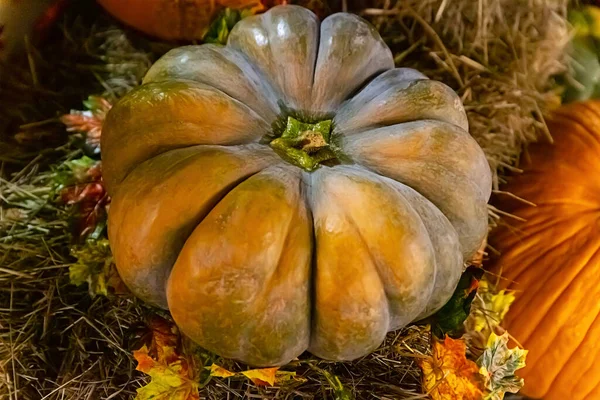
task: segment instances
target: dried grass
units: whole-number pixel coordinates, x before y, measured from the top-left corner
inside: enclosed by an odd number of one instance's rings
[[[70,235],[68,210],[56,204],[51,166],[77,156],[56,117],[72,108],[79,108],[82,100],[92,93],[115,98],[139,82],[148,65],[169,46],[158,45],[130,32],[125,33],[97,9],[85,10],[75,7],[74,17],[65,17],[45,47],[31,48],[25,69],[0,68],[0,400],[79,399],[129,399],[146,378],[135,371],[131,351],[140,345],[148,317],[157,312],[128,296],[89,297],[87,290],[69,285],[68,276]],[[542,115],[559,102],[553,76],[565,70],[564,48],[569,37],[565,20],[567,0],[378,0],[366,6],[352,6],[377,26],[395,54],[398,65],[414,67],[454,87],[465,102],[473,135],[484,149],[494,173],[496,189],[504,174],[515,169],[522,146],[547,134]],[[243,379],[213,380],[201,393],[208,399],[260,398],[336,398],[333,390],[316,367],[333,373],[360,399],[420,399],[420,373],[415,360],[428,354],[428,332],[417,326],[390,334],[378,351],[353,363],[329,363],[306,356],[284,369],[293,369],[307,381],[279,388],[259,389]],[[499,211],[490,209],[490,221],[493,225]],[[223,361],[225,367],[243,368]]]
[[[524,145],[544,137],[551,140],[543,115],[560,104],[560,93],[554,77],[567,71],[565,50],[570,37],[566,17],[568,0],[475,0],[471,1],[405,0],[393,1],[385,0],[382,8],[367,8],[362,13],[371,18],[395,51],[396,61],[399,65],[417,68],[429,76],[452,86],[462,98],[469,118],[470,132],[484,150],[494,175],[494,190],[497,192],[505,174],[518,171],[517,165]],[[490,208],[490,228],[501,218],[501,211]]]

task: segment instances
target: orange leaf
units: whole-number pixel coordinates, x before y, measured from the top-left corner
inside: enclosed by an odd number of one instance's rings
[[[188,360],[182,357],[177,356],[168,363],[163,360],[155,360],[149,354],[149,349],[145,345],[141,348],[133,352],[133,356],[138,362],[136,369],[149,375],[151,378],[150,382],[137,390],[136,400],[199,400],[198,385],[189,366]]]
[[[148,324],[151,336],[147,341],[149,347],[145,345],[132,353],[138,364],[136,369],[149,375],[151,379],[149,383],[137,390],[136,400],[199,400],[196,364],[192,354],[187,357],[184,353],[178,354],[179,337],[177,328],[171,321],[154,315]]]
[[[148,373],[155,364],[155,361],[150,357],[148,353],[148,349],[146,345],[141,348],[133,352],[133,357],[138,363],[136,370],[146,373]]]
[[[252,381],[255,385],[260,386],[274,386],[276,379],[276,374],[279,368],[275,367],[271,368],[258,369],[243,371],[241,373]]]
[[[423,373],[423,389],[430,395],[433,400],[480,400],[483,396],[480,379],[478,375],[479,368],[475,362],[466,359],[466,347],[464,341],[459,339],[456,340],[446,336],[443,342],[433,338],[433,355],[431,359],[424,360],[419,363]]]

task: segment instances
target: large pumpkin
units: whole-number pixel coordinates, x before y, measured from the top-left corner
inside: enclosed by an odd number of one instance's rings
[[[263,9],[260,0],[135,0],[97,0],[107,11],[121,21],[149,35],[168,40],[197,40],[202,39],[213,19],[226,7],[234,9],[254,8]]]
[[[450,88],[411,69],[394,68],[392,55],[374,28],[354,14],[338,13],[320,23],[311,11],[295,6],[279,6],[262,15],[244,19],[233,29],[227,46],[203,45],[173,49],[152,67],[141,86],[122,99],[108,114],[102,137],[104,174],[112,202],[109,219],[109,236],[120,275],[133,292],[146,301],[169,308],[181,330],[204,347],[226,357],[239,359],[254,365],[283,365],[307,349],[320,357],[336,360],[351,360],[376,349],[388,332],[434,312],[449,299],[461,274],[464,258],[476,252],[487,230],[486,205],[491,189],[491,172],[481,149],[467,131],[467,119],[459,98]]]
[[[526,368],[518,372],[525,380],[524,393],[528,396],[550,400],[600,400],[600,370],[597,366],[600,351],[600,102],[586,102],[564,106],[547,122],[555,144],[538,144],[530,146],[523,168],[525,172],[513,178],[504,189],[538,205],[534,207],[519,201],[500,201],[499,207],[525,220],[513,222],[496,230],[491,237],[491,245],[501,252],[492,269],[503,276],[502,286],[516,290],[516,299],[504,320],[505,327],[529,351]]]

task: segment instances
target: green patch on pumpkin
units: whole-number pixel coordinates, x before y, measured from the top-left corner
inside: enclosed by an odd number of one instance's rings
[[[271,141],[270,144],[271,148],[286,161],[303,169],[310,172],[318,168],[321,163],[336,159],[336,155],[330,146],[331,136],[332,120],[325,120],[314,123],[308,123],[302,122],[292,117],[288,117],[286,127],[281,136]]]

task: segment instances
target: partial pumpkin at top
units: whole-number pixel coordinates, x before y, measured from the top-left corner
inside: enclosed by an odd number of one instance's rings
[[[148,35],[167,40],[199,40],[203,38],[213,20],[222,9],[229,8],[236,10],[249,9],[261,10],[265,9],[260,0],[220,0],[216,1],[204,0],[187,0],[183,1],[171,0],[97,0],[100,5],[117,19]]]
[[[464,260],[477,250],[487,232],[486,204],[491,192],[491,172],[482,151],[467,130],[467,119],[459,97],[444,84],[430,80],[415,70],[394,67],[392,54],[373,27],[356,15],[337,13],[320,22],[309,10],[294,6],[278,6],[259,16],[246,18],[236,25],[225,47],[210,45],[184,47],[170,51],[151,68],[142,85],[123,98],[108,114],[102,137],[103,174],[113,200],[109,217],[109,236],[119,272],[127,285],[143,300],[169,309],[182,331],[204,347],[220,355],[260,366],[285,364],[307,349],[321,358],[350,361],[379,347],[387,332],[434,313],[450,298],[461,274]]]

